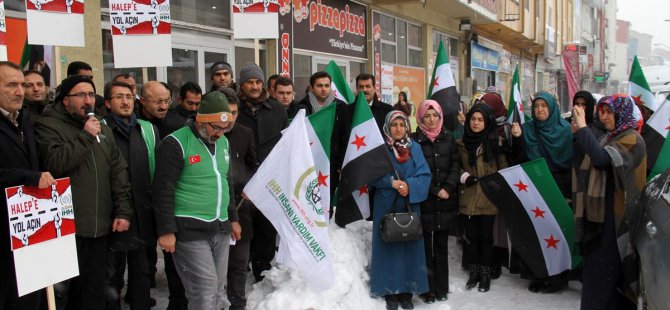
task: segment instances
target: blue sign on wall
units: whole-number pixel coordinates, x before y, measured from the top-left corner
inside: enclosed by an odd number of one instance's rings
[[[500,52],[482,46],[475,42],[471,42],[471,65],[473,69],[480,69],[492,71],[498,71],[499,66]]]

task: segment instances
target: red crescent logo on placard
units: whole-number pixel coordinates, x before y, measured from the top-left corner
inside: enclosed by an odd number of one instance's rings
[[[200,162],[201,161],[200,156],[201,155],[194,155],[189,157],[189,163],[192,165]]]

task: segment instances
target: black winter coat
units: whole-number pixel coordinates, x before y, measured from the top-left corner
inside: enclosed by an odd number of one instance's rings
[[[432,143],[420,129],[412,135],[413,140],[420,145],[425,158],[431,171],[432,177],[428,197],[425,201],[421,203],[421,214],[422,224],[424,231],[435,231],[454,230],[456,227],[456,220],[458,212],[458,185],[461,166],[457,147],[452,134],[449,130],[444,129]],[[449,198],[445,200],[437,198],[437,194],[442,189],[446,190],[449,194]]]
[[[113,131],[116,144],[128,165],[128,172],[130,180],[132,197],[132,205],[134,213],[129,230],[122,232],[113,232],[110,236],[110,247],[113,246],[120,250],[127,250],[136,248],[140,246],[155,244],[156,240],[155,225],[155,221],[151,199],[151,181],[147,146],[143,138],[139,123],[132,129],[129,136],[122,130],[109,115],[105,119],[106,124]],[[154,154],[157,146],[160,142],[158,129],[153,125],[155,143],[154,148]]]
[[[38,155],[33,127],[27,109],[23,108],[20,112],[18,120],[20,127],[14,126],[4,115],[0,114],[0,202],[1,209],[0,216],[0,260],[3,267],[2,271],[5,272],[4,267],[12,257],[12,253],[10,249],[9,225],[6,198],[4,188],[21,185],[29,185],[34,186],[38,185],[41,173],[38,167]],[[7,279],[4,281],[13,281],[13,279]],[[4,304],[0,302],[0,307]]]
[[[266,99],[259,103],[248,103],[240,97],[239,112],[236,122],[245,126],[252,130],[256,149],[256,153],[260,162],[264,160],[281,137],[281,131],[288,126],[287,110],[277,101]],[[256,112],[252,111],[252,106],[257,107]]]
[[[225,135],[229,142],[231,158],[230,162],[231,167],[229,171],[230,177],[235,195],[235,201],[239,202],[243,200],[241,195],[244,187],[257,170],[260,164],[255,152],[255,148],[252,136],[253,132],[245,126],[240,124],[235,124],[234,128]],[[250,201],[245,200],[238,210],[239,222],[242,228],[242,240],[249,240],[253,238],[253,234],[251,214],[251,209],[255,208]]]
[[[374,99],[370,107],[371,111],[380,131],[383,136],[383,126],[385,122],[385,118],[388,113],[394,110],[393,106],[389,104],[379,101],[375,93]],[[348,105],[349,109],[349,116],[350,120],[349,124],[351,124],[351,120],[354,114],[356,104]],[[355,102],[358,100],[357,98]]]

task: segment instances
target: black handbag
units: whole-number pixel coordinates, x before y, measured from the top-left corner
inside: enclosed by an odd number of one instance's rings
[[[403,242],[419,240],[423,238],[423,232],[420,217],[415,212],[411,212],[410,206],[406,198],[402,198],[405,203],[406,208],[406,212],[397,212],[397,207],[396,203],[398,196],[397,193],[393,203],[393,207],[392,211],[384,216],[381,223],[381,238],[386,242]]]

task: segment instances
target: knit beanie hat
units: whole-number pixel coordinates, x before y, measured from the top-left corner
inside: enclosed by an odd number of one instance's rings
[[[254,63],[248,63],[240,69],[239,78],[238,83],[239,81],[239,85],[241,85],[245,82],[250,79],[258,79],[262,82],[264,82],[264,74],[260,67]]]
[[[222,70],[226,70],[231,74],[231,78],[234,78],[233,71],[231,66],[228,62],[218,61],[220,62],[215,62],[210,68],[210,79],[213,78],[214,74],[218,71]]]
[[[88,83],[93,87],[94,92],[96,91],[94,83],[91,79],[85,76],[79,75],[73,75],[66,78],[61,82],[60,89],[58,93],[55,98],[55,102],[62,102],[66,95],[68,95],[71,90],[78,84],[83,82]]]
[[[216,122],[227,122],[232,120],[232,116],[228,101],[225,95],[218,91],[214,91],[206,94],[203,96],[196,115],[196,121],[209,123]]]

